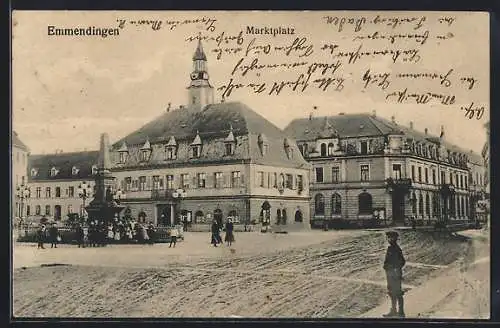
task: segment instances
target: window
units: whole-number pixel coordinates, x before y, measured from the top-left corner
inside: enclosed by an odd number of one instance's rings
[[[223,173],[221,172],[218,172],[214,173],[214,187],[217,188],[222,188],[223,186]]]
[[[333,143],[329,143],[328,146],[328,155],[330,156],[334,154],[334,147]]]
[[[52,177],[56,176],[58,172],[56,168],[53,167],[50,172],[50,176]]]
[[[68,197],[74,197],[74,190],[75,190],[73,186],[70,186],[68,189]]]
[[[92,173],[92,175],[98,174],[97,173],[98,170],[96,165],[93,165],[91,169]]]
[[[145,162],[149,160],[151,152],[150,150],[141,150],[141,161]]]
[[[397,180],[401,179],[401,164],[393,164],[392,167],[392,177]]]
[[[174,176],[172,175],[166,175],[166,189],[174,189]]]
[[[368,154],[368,143],[367,141],[363,141],[361,142],[360,143],[360,153],[363,154]]]
[[[340,180],[340,168],[338,167],[333,167],[332,170],[332,182],[334,183],[338,183]]]
[[[152,177],[153,183],[153,190],[159,190],[160,188],[160,177],[158,176],[154,176]]]
[[[301,153],[304,157],[307,156],[308,152],[308,145],[306,144],[302,144],[299,148],[299,149]]]
[[[321,167],[317,167],[316,169],[315,167],[316,178],[316,182],[323,182],[323,168]]]
[[[424,174],[425,182],[425,183],[429,183],[428,168],[425,168]]]
[[[36,198],[41,198],[41,187],[36,187]]]
[[[30,216],[31,214],[31,210],[30,205],[27,205],[26,208],[26,216]],[[24,155],[23,158],[24,160]]]
[[[438,196],[437,194],[433,194],[432,199],[432,208],[433,216],[436,217],[439,215],[438,200]]]
[[[436,182],[436,170],[434,169],[432,169],[432,182],[435,186]]]
[[[181,187],[184,189],[188,189],[189,187],[189,174],[181,174]]]
[[[60,187],[56,187],[55,190],[55,197],[57,198],[61,197],[61,191]]]
[[[41,207],[40,205],[36,205],[35,210],[35,215],[41,215]]]
[[[322,143],[320,147],[320,155],[322,156],[326,156],[327,152],[327,147],[325,143]]]
[[[119,163],[123,164],[124,163],[126,162],[128,153],[124,151],[123,152],[119,152]]]
[[[453,175],[450,171],[449,176],[449,182],[452,186],[453,184]]]
[[[303,190],[303,177],[302,175],[298,175],[297,178],[297,187],[299,191],[299,192]]]
[[[46,205],[45,210],[45,215],[50,215],[51,213],[50,209],[50,205]]]
[[[419,203],[418,208],[419,206],[418,211],[421,216],[425,215],[424,214],[424,202],[423,197],[420,193],[418,200],[418,205]]]
[[[240,181],[241,175],[240,171],[234,171],[232,172],[231,181],[231,186],[232,188],[239,187],[240,185]]]
[[[176,159],[176,147],[171,146],[167,146],[166,148],[165,146],[165,159],[168,160]]]
[[[72,204],[68,205],[67,209],[67,213],[69,214],[73,213],[72,205],[70,205]]]
[[[422,171],[420,165],[418,168],[418,182],[422,182]]]
[[[277,188],[278,184],[277,173],[275,173],[277,172],[273,173],[272,183],[272,187],[275,188]]]
[[[201,188],[205,188],[206,186],[206,173],[198,173],[197,175],[198,187]]]
[[[31,171],[31,175],[32,177],[36,177],[36,176],[38,172],[35,168],[32,168]]]
[[[201,147],[200,145],[196,145],[191,147],[192,154],[192,158],[199,158],[201,155]]]
[[[146,177],[144,176],[140,176],[139,179],[139,190],[142,191],[146,190]]]
[[[280,174],[279,177],[278,185],[278,189],[284,189],[285,185],[285,178],[284,174]]]
[[[413,164],[411,167],[411,177],[413,182],[417,181],[415,179],[415,167]]]
[[[412,213],[416,215],[417,213],[417,199],[415,193],[413,193],[411,197]]]
[[[446,182],[446,172],[441,172],[441,184],[445,184]]]
[[[460,179],[459,182],[460,188],[463,188],[463,177],[464,176],[460,175]]]
[[[468,180],[466,176],[464,178],[464,185],[465,189],[468,189]]]
[[[361,165],[360,166],[360,180],[363,181],[368,181],[370,179],[369,174],[369,165],[367,164],[363,164]]]
[[[315,197],[315,215],[320,216],[324,216],[325,212],[324,196],[321,194],[317,194]]]
[[[332,214],[336,215],[340,215],[341,213],[341,197],[339,194],[335,193],[332,196]]]
[[[46,187],[45,197],[48,198],[52,197],[51,196],[51,187]]]
[[[257,173],[257,178],[258,186],[260,187],[264,187],[264,172],[260,171],[258,172]]]
[[[293,175],[289,174],[286,174],[286,188],[288,189],[292,189],[293,187]]]
[[[234,153],[234,143],[230,142],[227,142],[225,145],[225,152],[226,156],[233,155]]]
[[[373,213],[372,206],[372,197],[369,193],[365,192],[362,193],[358,195],[358,202],[359,214],[371,214]]]

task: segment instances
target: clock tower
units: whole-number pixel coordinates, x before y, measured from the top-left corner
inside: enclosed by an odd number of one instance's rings
[[[207,70],[207,59],[203,49],[200,36],[196,50],[193,56],[193,70],[190,75],[191,82],[188,88],[188,107],[199,110],[203,109],[207,105],[213,103],[214,95],[214,91],[209,82],[209,76]]]

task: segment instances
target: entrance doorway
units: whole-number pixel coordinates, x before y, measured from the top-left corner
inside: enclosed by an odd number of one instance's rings
[[[159,225],[168,226],[172,225],[171,218],[171,208],[172,206],[168,204],[163,204],[165,205],[158,205],[157,207],[158,219],[157,221]]]
[[[393,221],[396,223],[404,223],[404,216],[405,208],[404,203],[405,199],[404,198],[404,194],[401,192],[394,191],[392,194],[392,209]]]

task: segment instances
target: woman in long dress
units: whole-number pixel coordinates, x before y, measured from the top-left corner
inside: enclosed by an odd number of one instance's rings
[[[231,246],[232,242],[234,242],[235,241],[233,231],[234,227],[231,219],[228,219],[226,224],[225,227],[226,233],[225,238],[225,242],[227,242],[227,246]]]

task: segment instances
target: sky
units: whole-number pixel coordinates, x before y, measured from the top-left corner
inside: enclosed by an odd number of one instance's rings
[[[334,77],[343,79],[343,91],[335,91],[335,82],[325,92],[311,84],[305,92],[295,92],[285,88],[279,95],[256,94],[247,89],[234,90],[226,100],[243,102],[280,128],[284,128],[293,119],[313,115],[318,116],[377,111],[377,115],[390,119],[394,115],[397,122],[407,126],[411,120],[418,131],[428,128],[430,134],[439,134],[441,125],[445,127],[446,139],[462,147],[479,152],[487,140],[483,125],[489,120],[489,21],[486,13],[304,12],[26,12],[15,11],[13,15],[12,38],[12,127],[33,154],[50,153],[60,150],[65,152],[98,149],[100,133],[108,132],[111,142],[117,141],[163,113],[170,102],[173,108],[188,103],[187,88],[192,67],[192,58],[197,41],[185,41],[191,36],[212,37],[238,35],[241,30],[243,52],[236,54],[223,54],[219,60],[213,50],[219,47],[214,40],[204,40],[203,44],[207,57],[211,84],[217,88],[229,82],[234,66],[241,57],[247,65],[256,57],[260,64],[302,62],[335,63],[339,58],[320,48],[324,44],[336,44],[340,50],[355,51],[361,44],[363,51],[390,49],[419,49],[419,63],[403,61],[403,55],[394,63],[390,57],[365,56],[350,65],[344,57],[336,74],[315,72],[315,77]],[[232,79],[243,84],[265,82],[269,89],[275,81],[295,80],[303,68],[249,72],[244,76],[237,72]],[[449,106],[432,101],[427,104],[397,103],[394,97],[386,99],[388,93],[406,89],[419,93],[454,94],[457,102]],[[116,28],[121,18],[125,23],[118,36],[50,36],[47,29],[50,25],[60,28],[89,27]],[[297,57],[305,51],[293,51],[288,56],[282,52],[272,51],[268,54],[244,53],[254,37],[256,45],[287,46],[298,38],[313,46],[313,55]],[[439,79],[398,79],[394,76],[399,73],[419,72],[445,74],[450,70],[451,87],[443,87]],[[247,26],[293,28],[295,34],[270,36],[246,34]],[[391,73],[390,86],[383,90],[376,82],[365,88],[362,77],[368,69],[373,74]],[[472,104],[484,108],[484,115],[479,119],[468,119],[461,108]],[[153,30],[150,25],[136,25],[132,21],[147,20],[162,20],[161,29]],[[216,21],[206,23],[167,24],[171,22],[205,17]],[[378,14],[378,20],[399,18],[399,25],[370,24]],[[397,35],[421,35],[429,35],[424,44]],[[349,18],[367,20],[358,32],[349,22]],[[460,77],[473,77],[476,81],[472,90],[460,81]],[[345,18],[344,24],[327,23],[327,16]],[[379,35],[396,35],[394,43],[387,39],[373,38],[375,32]],[[215,91],[215,102],[221,102],[222,91]],[[235,41],[229,41],[225,47],[236,47]],[[413,21],[405,23],[404,17],[416,17]],[[417,22],[426,17],[418,29]]]

